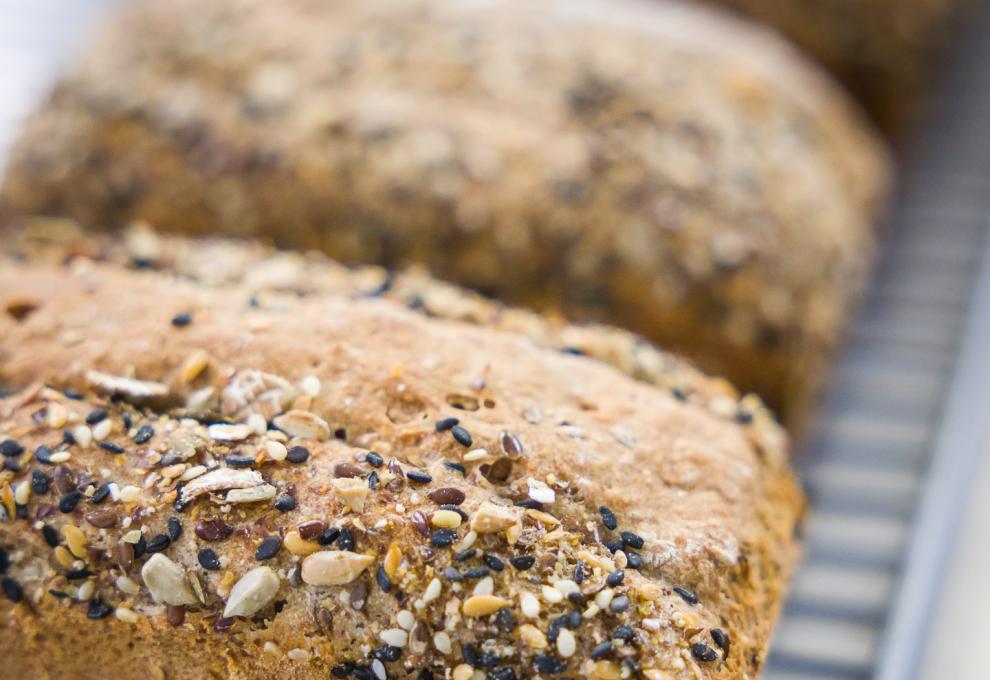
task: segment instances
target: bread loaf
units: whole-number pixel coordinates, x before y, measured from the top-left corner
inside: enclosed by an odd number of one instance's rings
[[[4,597],[0,604],[0,645],[11,677],[168,679],[617,677],[635,671],[647,678],[754,678],[796,553],[794,530],[803,506],[779,430],[766,410],[673,359],[666,364],[676,388],[647,384],[593,358],[548,349],[522,331],[490,327],[509,314],[463,321],[432,317],[422,305],[402,305],[396,292],[368,294],[369,268],[348,274],[330,263],[268,253],[256,247],[131,236],[127,247],[99,238],[42,238],[6,234],[0,265],[0,501],[0,564]],[[215,279],[197,277],[196,253],[210,253]],[[534,328],[549,323],[522,312]]]
[[[767,32],[699,8],[670,2],[573,0],[286,2],[173,0],[144,3],[109,27],[28,127],[9,167],[2,199],[10,212],[56,213],[112,227],[140,218],[172,231],[268,236],[282,246],[321,249],[348,263],[423,264],[440,277],[528,307],[560,310],[576,320],[603,320],[641,333],[764,396],[786,419],[803,409],[866,274],[873,246],[872,227],[887,184],[884,152],[853,106],[828,78]]]
[[[975,4],[966,0],[816,0],[812,2],[795,2],[791,0],[717,0],[719,4],[728,6],[774,26],[824,64],[863,102],[876,122],[891,136],[904,137],[916,119],[941,52],[968,6]]]

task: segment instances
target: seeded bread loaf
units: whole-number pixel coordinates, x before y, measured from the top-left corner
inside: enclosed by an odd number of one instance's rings
[[[773,25],[828,67],[864,104],[877,122],[892,136],[901,136],[908,131],[918,112],[941,51],[968,6],[974,4],[967,0],[816,0],[812,2],[796,2],[792,0],[717,0],[718,4],[725,5]]]
[[[542,677],[755,678],[796,551],[794,532],[803,505],[777,426],[755,400],[735,403],[726,387],[673,360],[667,364],[680,388],[663,388],[633,379],[596,359],[550,350],[522,333],[438,317],[384,295],[361,294],[368,270],[354,272],[352,283],[299,290],[272,276],[250,283],[250,271],[288,271],[280,257],[235,244],[211,246],[217,271],[250,262],[249,273],[206,282],[173,256],[198,249],[183,240],[158,240],[156,257],[131,259],[101,238],[49,240],[6,235],[0,266],[0,489],[1,647],[11,677],[68,678],[504,678]],[[304,280],[345,280],[343,271],[311,259]],[[146,233],[129,246],[151,249]]]
[[[568,0],[286,2],[168,0],[143,4],[111,26],[29,126],[9,168],[2,199],[10,212],[61,214],[113,227],[139,217],[172,231],[268,236],[283,246],[321,249],[348,263],[424,264],[436,275],[521,305],[563,310],[569,318],[603,320],[634,330],[763,395],[788,420],[807,403],[866,272],[873,247],[872,228],[886,185],[886,158],[856,110],[828,79],[772,35],[709,11],[672,2]]]

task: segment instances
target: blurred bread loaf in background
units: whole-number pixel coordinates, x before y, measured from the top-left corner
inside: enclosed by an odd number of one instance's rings
[[[733,8],[775,27],[831,70],[866,108],[880,127],[894,138],[909,134],[925,96],[926,87],[936,70],[941,50],[971,0],[714,0],[718,4]]]
[[[789,423],[806,408],[866,274],[888,182],[887,156],[858,108],[819,68],[769,31],[699,6],[665,1],[519,0],[370,0],[366,2],[153,0],[129,10],[100,35],[29,124],[7,170],[1,203],[8,213],[52,213],[114,228],[140,218],[169,231],[267,237],[280,246],[322,250],[343,261],[398,267],[418,262],[440,277],[537,310],[561,310],[572,319],[604,321],[638,332],[763,396]]]

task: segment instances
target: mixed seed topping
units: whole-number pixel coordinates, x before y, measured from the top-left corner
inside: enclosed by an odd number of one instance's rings
[[[164,616],[170,626],[184,626],[187,615],[204,616],[218,635],[233,635],[277,618],[288,602],[307,602],[315,625],[325,631],[335,617],[362,618],[367,638],[338,650],[331,677],[388,679],[417,668],[418,678],[512,679],[520,668],[541,676],[661,679],[726,662],[730,639],[691,590],[679,585],[663,586],[660,575],[640,573],[648,539],[622,527],[618,514],[604,506],[588,510],[566,479],[525,475],[527,448],[519,435],[504,429],[493,437],[475,435],[463,418],[439,417],[427,435],[441,453],[431,459],[405,460],[396,449],[386,454],[348,442],[346,432],[315,412],[292,406],[299,394],[307,404],[324,386],[311,376],[294,384],[280,377],[249,371],[232,374],[218,412],[188,416],[152,410],[146,403],[162,395],[165,384],[90,372],[90,392],[68,394],[43,387],[32,399],[17,393],[6,398],[32,406],[28,424],[19,419],[26,408],[7,409],[0,433],[43,433],[46,442],[29,451],[14,435],[0,439],[0,453],[9,465],[1,478],[4,521],[30,523],[44,547],[48,574],[45,584],[21,584],[18,547],[4,543],[0,550],[3,595],[11,602],[50,597],[67,604],[80,603],[89,619],[135,623],[147,616]],[[294,661],[313,662],[316,642],[307,647],[272,647]],[[95,466],[76,465],[87,449],[100,449],[108,457]],[[190,315],[178,314],[171,323],[180,329],[193,322]],[[303,466],[314,468],[299,481],[290,470]],[[661,658],[653,650],[659,645],[676,651]],[[236,557],[247,550],[254,564]]]

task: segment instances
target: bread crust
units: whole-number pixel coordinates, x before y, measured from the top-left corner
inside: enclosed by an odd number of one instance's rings
[[[785,439],[766,410],[731,398],[724,385],[684,366],[677,390],[639,382],[603,362],[542,347],[525,333],[430,316],[388,297],[250,284],[242,277],[196,282],[163,254],[209,249],[175,239],[161,246],[158,259],[132,271],[91,240],[4,257],[0,276],[0,384],[14,391],[0,399],[0,430],[9,466],[0,475],[8,520],[0,525],[8,597],[20,587],[22,600],[0,604],[0,636],[7,666],[22,677],[321,678],[348,661],[353,676],[386,668],[389,677],[418,677],[423,668],[463,678],[465,658],[484,672],[561,677],[614,677],[628,657],[649,678],[754,678],[797,550],[793,532],[804,503],[787,461]],[[223,616],[254,601],[234,586],[256,567],[269,567],[277,578],[277,593],[245,617]],[[309,539],[313,521],[350,530],[354,544],[316,545]],[[118,544],[140,527],[145,556],[122,560]],[[232,244],[212,250],[217,271],[252,248]],[[340,577],[327,562],[339,558],[358,571],[342,585],[315,585]],[[471,529],[477,529],[472,555],[455,561]],[[538,615],[524,609],[524,591],[542,600]],[[204,567],[203,548],[215,550],[219,570]],[[35,469],[49,482],[25,496],[21,484],[36,485]],[[606,505],[619,520],[614,532],[598,508]],[[606,576],[623,565],[624,580],[608,587]],[[510,558],[529,555],[534,565],[518,570]],[[404,642],[397,661],[382,641]],[[162,565],[166,558],[180,569],[177,582]],[[270,255],[251,260],[251,271],[261,271]],[[112,479],[117,486],[98,502],[101,487]],[[581,611],[575,628],[559,616]],[[312,278],[330,264],[308,263]],[[447,567],[456,567],[464,581],[451,581]],[[459,430],[435,422],[457,417]],[[250,594],[268,592],[252,581]]]
[[[423,263],[434,275],[517,304],[630,328],[763,396],[788,422],[806,406],[866,274],[873,247],[873,224],[885,201],[888,159],[856,108],[830,80],[768,32],[703,9],[673,2],[493,1],[259,2],[145,2],[104,33],[31,124],[13,155],[2,198],[10,211],[67,214],[90,225],[116,227],[140,217],[164,229],[203,234],[262,235],[291,248],[320,248],[341,261],[403,266]]]

